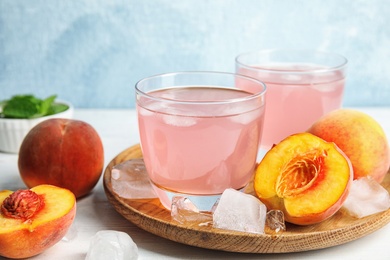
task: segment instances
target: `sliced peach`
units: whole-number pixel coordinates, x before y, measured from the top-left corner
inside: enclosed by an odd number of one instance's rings
[[[288,137],[272,148],[267,153],[256,169],[254,181],[254,187],[256,194],[262,202],[266,205],[268,210],[274,209],[283,211],[287,222],[302,225],[307,225],[320,222],[330,217],[339,210],[347,197],[353,176],[353,172],[351,164],[349,160],[343,152],[333,143],[327,142],[309,133],[300,133]]]
[[[14,192],[7,190],[0,191],[0,203],[1,207],[0,220],[0,256],[17,259],[30,257],[39,254],[55,244],[64,237],[69,228],[73,222],[76,212],[76,200],[74,194],[69,190],[50,185],[40,185],[28,190],[22,190]]]

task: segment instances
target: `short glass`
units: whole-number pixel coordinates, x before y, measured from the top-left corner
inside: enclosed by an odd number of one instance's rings
[[[266,50],[262,51],[244,53],[237,56],[235,60],[236,68],[236,73],[256,78],[264,82],[267,86],[267,100],[263,134],[261,142],[261,148],[267,150],[288,136],[292,134],[305,131],[319,118],[323,115],[333,110],[341,107],[345,83],[347,64],[347,59],[340,55],[326,52],[305,50]]]
[[[215,72],[178,72],[152,76],[141,80],[135,85],[136,95],[136,101],[141,147],[146,168],[153,187],[161,202],[167,209],[171,209],[171,201],[174,196],[181,196],[189,198],[199,209],[209,211],[226,188],[233,188],[239,190],[245,187],[249,182],[253,174],[256,163],[263,126],[266,88],[265,84],[255,79],[231,73]]]

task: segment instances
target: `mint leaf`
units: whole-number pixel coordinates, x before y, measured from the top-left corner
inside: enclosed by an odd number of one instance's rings
[[[53,105],[55,98],[56,100],[56,95],[52,95],[45,99],[40,102],[40,106],[39,113],[38,115],[35,115],[35,117],[39,117],[47,115],[50,113],[51,106]]]
[[[37,99],[31,95],[19,95],[13,97],[9,100],[5,102],[2,113],[4,117],[11,118],[30,118],[32,117],[39,112],[39,103]]]
[[[56,95],[49,96],[49,97],[43,100],[37,98],[32,95],[15,95],[11,99],[3,101],[0,104],[1,107],[0,112],[0,117],[11,118],[36,118],[54,114],[64,111],[69,108],[67,105],[54,103]]]
[[[46,115],[51,115],[59,113],[64,111],[68,109],[69,108],[68,105],[58,103],[54,103],[50,108],[48,114]]]

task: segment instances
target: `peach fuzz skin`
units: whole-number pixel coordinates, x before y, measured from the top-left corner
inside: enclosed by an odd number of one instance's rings
[[[329,142],[333,142],[347,155],[351,162],[354,170],[354,179],[365,177],[370,177],[379,183],[382,182],[390,167],[390,149],[388,140],[382,127],[370,116],[362,112],[351,109],[338,109],[327,114],[314,123],[307,131]]]
[[[27,220],[9,218],[0,213],[0,255],[4,257],[15,259],[19,259],[31,257],[41,253],[54,245],[64,237],[72,224],[76,214],[76,199],[73,193],[68,190],[50,185],[41,185],[30,189],[44,198],[45,204],[42,209],[35,214],[32,218]],[[12,194],[12,191],[4,190],[0,192],[0,206],[5,198]]]
[[[19,153],[18,165],[21,177],[25,184],[30,188],[42,184],[49,184],[65,188],[71,190],[77,198],[87,195],[94,187],[97,183],[102,173],[104,164],[104,154],[102,142],[98,134],[92,126],[82,121],[69,119],[50,119],[40,123],[29,132],[22,143]]]
[[[346,155],[333,143],[329,143],[309,133],[300,133],[288,137],[272,148],[265,156],[258,166],[256,170],[254,181],[254,189],[257,196],[267,207],[268,210],[274,209],[283,211],[285,218],[287,222],[299,225],[309,225],[319,223],[333,216],[342,206],[348,195],[352,183],[353,173],[352,165]]]

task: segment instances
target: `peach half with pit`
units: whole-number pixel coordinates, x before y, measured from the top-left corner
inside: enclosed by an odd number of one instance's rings
[[[0,191],[0,203],[1,207],[0,218],[0,256],[16,259],[27,258],[41,253],[58,242],[65,236],[75,217],[76,211],[76,199],[73,193],[66,189],[50,185],[40,185],[33,188],[24,190],[13,191],[7,190]]]
[[[257,196],[267,207],[268,210],[274,209],[283,211],[286,222],[288,222],[299,225],[308,225],[321,222],[329,218],[337,212],[347,198],[352,181],[353,175],[353,171],[351,163],[346,155],[333,143],[327,142],[309,133],[300,133],[289,136],[269,150],[257,167],[254,179],[254,189]]]

